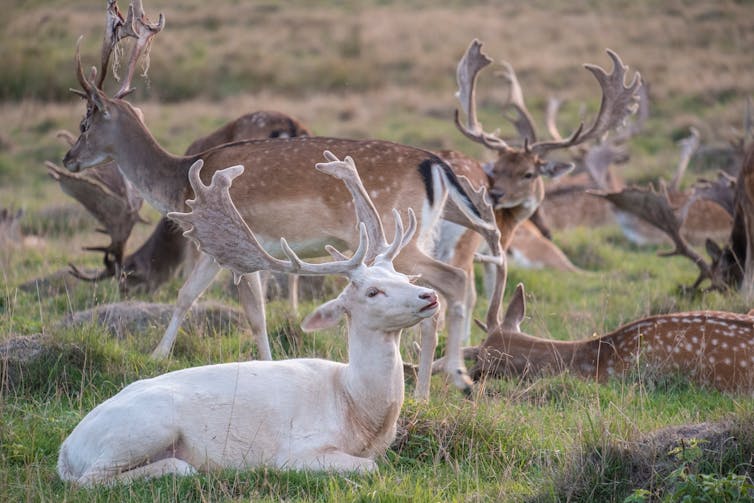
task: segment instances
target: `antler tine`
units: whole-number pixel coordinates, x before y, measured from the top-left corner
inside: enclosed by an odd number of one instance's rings
[[[553,139],[560,142],[564,140],[562,136],[557,128],[556,118],[563,101],[553,96],[548,99],[545,121],[548,132]]]
[[[594,122],[590,128],[582,133],[584,124],[582,123],[574,134],[565,141],[549,141],[536,143],[530,147],[531,151],[543,155],[552,150],[564,148],[579,144],[591,139],[599,139],[606,132],[622,124],[629,115],[636,112],[639,99],[638,91],[641,85],[640,73],[636,72],[633,79],[629,85],[625,86],[625,76],[628,68],[614,51],[608,49],[607,53],[613,62],[613,70],[609,75],[599,66],[588,64],[584,65],[586,69],[592,73],[598,81],[602,90],[602,98],[600,109]]]
[[[481,143],[493,150],[506,150],[510,148],[504,140],[492,134],[484,132],[482,126],[478,121],[476,111],[476,102],[475,95],[478,72],[493,62],[486,54],[481,52],[482,43],[478,39],[474,39],[471,43],[458,65],[456,74],[458,89],[456,94],[467,120],[467,125],[462,124],[458,109],[456,109],[454,117],[455,123],[458,129],[471,140]]]
[[[699,147],[700,143],[700,133],[696,128],[692,127],[690,129],[690,136],[679,141],[680,151],[679,161],[675,172],[670,184],[670,188],[675,191],[679,190],[681,181],[684,175],[690,161],[693,155]]]
[[[82,94],[79,90],[71,89],[71,91],[82,96],[82,97],[87,98],[95,94],[93,85],[86,77],[82,68],[80,52],[80,46],[83,39],[83,35],[80,35],[77,41],[74,62],[75,60],[75,72],[78,80],[85,94]]]
[[[369,264],[379,255],[383,254],[391,247],[386,240],[384,229],[381,219],[359,176],[353,159],[348,156],[342,161],[330,151],[324,151],[323,155],[330,162],[324,163],[317,163],[314,168],[341,180],[352,195],[356,213],[357,221],[363,223],[366,227],[371,247],[366,260]],[[396,234],[396,238],[402,238],[401,235]],[[399,246],[402,239],[397,239]]]
[[[116,41],[129,36],[137,39],[136,43],[128,63],[126,75],[119,90],[115,95],[116,98],[121,98],[129,94],[132,90],[130,86],[135,70],[137,62],[143,53],[147,53],[153,37],[163,29],[165,24],[165,16],[160,12],[157,23],[150,24],[148,18],[144,12],[142,5],[141,0],[132,0],[128,12],[125,22],[119,27]]]
[[[232,181],[243,173],[244,166],[234,166],[215,172],[212,177],[210,185],[205,185],[198,176],[204,162],[200,158],[189,168],[189,180],[195,195],[194,200],[188,200],[187,204],[192,210],[187,213],[172,212],[167,215],[186,228],[184,235],[194,241],[200,249],[213,257],[221,265],[230,269],[237,275],[263,270],[302,274],[339,274],[348,275],[362,264],[368,249],[368,239],[365,227],[361,225],[359,246],[351,259],[320,264],[312,264],[301,261],[296,255],[285,240],[281,238],[281,247],[289,260],[280,260],[270,255],[261,245],[239,213],[230,196],[229,191]]]
[[[107,0],[105,31],[101,51],[100,76],[96,83],[97,88],[101,90],[105,79],[111,54],[121,37],[119,34],[125,22],[124,18],[117,5],[117,0]]]
[[[532,118],[525,104],[522,89],[516,75],[515,71],[510,63],[502,61],[504,69],[500,74],[508,81],[510,86],[508,99],[504,108],[511,107],[517,112],[517,117],[513,118],[506,116],[513,124],[521,137],[531,143],[536,142],[536,132]]]
[[[76,138],[70,131],[66,130],[60,130],[56,132],[55,136],[60,139],[67,143],[68,146],[71,147],[75,144]]]

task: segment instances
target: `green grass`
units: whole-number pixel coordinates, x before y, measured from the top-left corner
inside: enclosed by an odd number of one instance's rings
[[[76,38],[83,33],[82,54],[85,67],[96,62],[101,34],[102,4],[81,0],[61,0],[52,6],[45,2],[13,2],[0,25],[0,205],[24,209],[23,232],[43,239],[42,243],[0,251],[0,343],[18,335],[44,333],[53,342],[33,363],[19,367],[0,365],[0,382],[15,384],[0,391],[0,501],[621,501],[639,488],[659,500],[682,490],[697,491],[705,474],[720,488],[728,477],[752,474],[751,397],[724,394],[692,384],[681,376],[642,374],[598,385],[567,374],[524,380],[511,378],[485,382],[474,401],[463,398],[442,376],[433,377],[431,401],[422,404],[410,399],[414,383],[408,379],[398,439],[380,462],[377,474],[340,476],[271,470],[229,471],[182,479],[168,478],[109,488],[82,491],[61,482],[54,471],[59,444],[89,410],[136,379],[190,366],[253,357],[256,351],[245,326],[207,335],[188,328],[180,333],[172,361],[156,364],[146,356],[163,332],[159,325],[114,341],[94,324],[62,329],[57,323],[68,314],[121,299],[114,284],[22,289],[24,283],[74,264],[97,269],[102,257],[80,250],[107,240],[47,176],[43,161],[60,162],[67,148],[53,136],[60,127],[76,131],[85,106],[67,90],[76,86],[72,65]],[[473,37],[480,37],[491,57],[513,63],[540,131],[548,95],[566,99],[558,124],[564,133],[577,126],[583,102],[590,117],[598,107],[597,83],[580,65],[587,61],[606,66],[605,46],[614,49],[650,83],[651,115],[644,131],[630,143],[631,162],[620,170],[629,182],[645,183],[670,174],[677,160],[676,142],[693,126],[700,128],[704,145],[725,145],[741,122],[744,99],[754,88],[751,58],[754,11],[752,2],[593,2],[397,2],[380,0],[355,4],[340,1],[268,3],[187,1],[160,5],[149,0],[146,13],[166,12],[167,26],[154,43],[148,79],[134,78],[133,103],[143,109],[149,129],[169,152],[181,153],[194,139],[247,111],[272,108],[298,116],[320,135],[374,137],[435,149],[451,147],[486,160],[492,155],[459,134],[452,123],[455,63]],[[509,269],[508,295],[519,281],[527,288],[527,333],[568,340],[605,332],[644,315],[692,309],[722,309],[745,313],[752,307],[735,294],[683,295],[677,286],[692,284],[697,272],[687,259],[657,257],[658,248],[631,245],[615,227],[558,231],[554,239],[585,274]],[[688,460],[666,455],[655,465],[626,448],[657,428],[733,417],[738,445]],[[341,330],[303,335],[283,302],[273,302],[267,310],[274,357],[317,356],[344,361],[347,352]],[[514,131],[499,114],[508,90],[491,73],[480,76],[478,116],[488,130]],[[235,305],[238,295],[221,280],[204,297]],[[178,278],[143,300],[172,303],[182,282]],[[720,160],[705,157],[690,164],[689,176],[714,174]],[[403,339],[403,358],[414,360],[415,333],[407,330]],[[134,248],[148,236],[152,226],[137,226],[129,245]],[[474,316],[484,319],[485,299],[481,299]],[[633,478],[638,465],[649,471],[647,478]],[[158,214],[147,208],[142,213],[156,223]],[[316,301],[301,306],[302,315],[314,309]],[[483,333],[474,327],[473,340],[478,343]]]

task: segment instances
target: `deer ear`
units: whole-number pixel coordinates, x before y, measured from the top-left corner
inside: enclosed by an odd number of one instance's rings
[[[505,330],[520,332],[520,325],[524,318],[525,314],[525,292],[523,283],[519,283],[510,301],[503,320],[502,325]]]
[[[307,332],[335,327],[346,311],[342,302],[338,297],[320,306],[303,320],[300,327]]]
[[[540,175],[547,176],[553,179],[557,178],[568,173],[574,169],[574,164],[555,161],[547,161],[541,164],[540,164],[538,168]]]

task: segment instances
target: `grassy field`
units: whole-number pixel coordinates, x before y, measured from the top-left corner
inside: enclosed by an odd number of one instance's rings
[[[0,250],[0,344],[20,335],[44,333],[51,348],[27,367],[3,367],[2,382],[23,376],[15,388],[0,387],[0,501],[624,501],[674,500],[685,494],[703,497],[752,484],[754,403],[749,396],[728,395],[695,386],[682,377],[638,373],[600,385],[568,375],[483,383],[475,400],[464,399],[440,376],[434,377],[430,403],[405,402],[397,440],[372,476],[342,476],[262,470],[153,481],[91,491],[79,490],[61,483],[54,469],[60,442],[91,408],[134,380],[187,366],[254,357],[254,349],[244,325],[212,333],[189,329],[180,333],[173,360],[157,364],[145,357],[164,330],[158,323],[115,340],[94,323],[65,328],[59,322],[71,313],[120,299],[114,284],[80,285],[61,291],[21,288],[27,281],[52,274],[71,262],[96,268],[99,258],[80,249],[105,242],[94,222],[45,175],[44,160],[60,161],[66,149],[53,135],[61,127],[75,132],[85,106],[67,90],[77,86],[72,66],[75,41],[82,34],[85,65],[97,62],[104,1],[62,0],[54,2],[10,2],[0,25],[0,207],[24,208],[23,230],[37,241]],[[454,148],[487,160],[491,155],[462,137],[452,124],[455,64],[473,37],[482,39],[490,57],[513,63],[538,124],[549,94],[567,99],[561,129],[575,126],[582,102],[590,114],[599,106],[598,87],[581,63],[609,64],[604,48],[613,49],[650,84],[651,116],[645,131],[630,144],[631,162],[622,169],[629,181],[668,177],[677,156],[675,141],[696,125],[705,145],[724,145],[741,125],[745,99],[754,92],[754,3],[747,1],[595,1],[513,2],[476,1],[250,2],[190,0],[160,4],[150,0],[144,6],[152,18],[164,11],[168,25],[155,41],[147,79],[136,78],[132,102],[144,110],[147,125],[167,151],[182,152],[191,141],[244,112],[271,108],[295,115],[321,135],[383,138],[429,148]],[[585,337],[645,315],[691,309],[722,309],[745,313],[752,307],[735,294],[681,295],[677,285],[692,283],[697,271],[687,259],[656,257],[657,248],[631,246],[616,226],[556,232],[555,240],[586,273],[580,274],[510,269],[508,289],[523,281],[528,291],[528,333],[561,339]],[[346,357],[343,333],[336,331],[304,336],[282,301],[274,301],[268,309],[274,357],[318,356],[341,360]],[[724,445],[691,442],[682,451],[647,457],[645,435],[663,427],[728,420],[737,440]],[[490,129],[512,130],[498,114],[507,92],[499,79],[483,74],[479,94],[481,121]],[[235,292],[220,280],[204,297],[237,306]],[[173,302],[181,281],[177,279],[143,301]],[[133,249],[151,232],[150,226],[138,226],[129,244]],[[415,360],[410,331],[403,336],[404,359]],[[692,163],[687,180],[716,168]],[[148,207],[142,213],[154,223],[160,217]],[[482,298],[475,313],[481,317],[487,305]],[[304,303],[301,313],[312,311],[315,301]]]

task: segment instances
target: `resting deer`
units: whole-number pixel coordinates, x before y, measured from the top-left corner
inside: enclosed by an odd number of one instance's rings
[[[342,471],[376,471],[375,457],[383,455],[395,436],[397,421],[404,397],[403,369],[399,348],[401,330],[437,313],[438,299],[433,290],[413,285],[410,277],[396,272],[391,262],[410,241],[417,225],[412,210],[408,210],[409,226],[405,233],[398,210],[393,210],[395,229],[392,243],[387,244],[379,215],[364,191],[351,158],[317,165],[318,169],[344,181],[354,199],[354,207],[361,222],[359,244],[350,260],[331,248],[335,262],[316,264],[301,261],[283,238],[279,243],[288,260],[277,259],[268,254],[244,221],[229,193],[232,185],[245,170],[241,165],[214,172],[209,187],[200,181],[201,159],[195,162],[188,173],[196,199],[188,202],[192,212],[170,215],[190,229],[185,234],[239,275],[265,269],[308,275],[339,274],[351,279],[339,297],[321,306],[301,324],[306,331],[333,326],[344,314],[348,321],[348,364],[318,359],[297,359],[278,361],[250,361],[189,368],[137,381],[91,411],[61,445],[57,469],[62,479],[86,486],[169,474],[184,475],[227,468],[243,469],[260,466],[294,469]]]
[[[495,327],[488,327],[490,336],[478,347],[477,362],[470,372],[474,379],[502,374],[515,375],[533,375],[567,370],[577,375],[603,380],[645,367],[661,372],[683,372],[699,383],[725,390],[754,391],[754,317],[721,311],[695,311],[651,316],[629,323],[605,335],[572,341],[549,340],[521,333],[520,325],[525,315],[524,286],[519,284],[510,302],[502,322]]]
[[[466,159],[460,153],[442,152],[451,164],[456,163],[455,171],[467,177],[473,187],[486,186],[491,197],[500,234],[500,246],[504,251],[509,248],[516,229],[534,213],[544,198],[543,176],[557,178],[573,169],[573,164],[544,159],[551,151],[572,147],[599,137],[621,124],[636,109],[641,80],[637,72],[627,87],[624,82],[627,69],[615,53],[607,50],[615,69],[608,75],[602,68],[592,65],[585,66],[596,78],[602,90],[602,103],[594,123],[585,131],[582,125],[567,140],[553,141],[537,141],[535,128],[524,103],[521,89],[512,67],[505,62],[506,76],[511,86],[508,103],[517,113],[516,126],[524,140],[523,148],[513,147],[497,135],[485,131],[477,119],[475,95],[478,73],[493,61],[482,52],[482,43],[474,39],[457,66],[458,97],[467,123],[462,123],[457,109],[455,116],[456,127],[467,137],[498,153],[498,160],[482,169],[479,163]],[[470,276],[473,268],[473,255],[481,239],[472,232],[460,231],[451,227],[444,229],[440,253],[444,256],[452,257],[452,263],[465,269]],[[474,291],[470,289],[466,296],[473,299]]]
[[[417,237],[405,245],[395,261],[396,269],[405,273],[421,275],[422,281],[436,289],[447,302],[448,361],[447,372],[460,389],[468,391],[471,385],[460,352],[460,339],[467,315],[464,300],[468,280],[464,271],[429,257],[421,248],[428,242],[448,200],[454,205],[458,222],[471,228],[492,231],[494,224],[483,219],[446,163],[428,151],[384,141],[308,137],[243,141],[223,145],[199,154],[180,156],[171,155],[160,146],[120,92],[111,99],[83,74],[78,46],[75,58],[76,75],[87,101],[87,112],[81,124],[81,134],[64,159],[64,165],[74,172],[112,160],[116,161],[122,173],[142,194],[145,200],[163,213],[183,210],[192,190],[188,182],[188,169],[198,158],[204,161],[206,177],[225,166],[240,164],[246,166],[246,172],[233,186],[233,196],[239,211],[271,254],[280,255],[282,251],[276,241],[281,234],[287,236],[292,249],[304,257],[318,256],[324,244],[355,248],[358,235],[349,223],[350,197],[340,186],[333,187],[330,178],[309,168],[326,149],[341,157],[347,153],[360,160],[364,184],[382,217],[395,208],[404,214],[412,207],[417,208]],[[206,288],[221,268],[212,256],[203,253],[180,292],[174,314],[164,336],[152,354],[160,359],[169,355],[182,320],[190,306]],[[429,319],[422,324],[422,357],[417,396],[428,397],[431,361],[436,344],[436,320]],[[248,294],[241,299],[247,312],[264,313],[259,281],[252,285],[254,274],[245,274],[241,285]],[[255,330],[260,356],[271,358],[266,331]],[[156,31],[141,16],[135,16],[140,37],[150,39]],[[496,240],[488,244],[494,251],[499,244]],[[124,82],[121,88],[127,90],[130,83]]]
[[[748,283],[743,279],[745,268],[744,263],[748,256],[747,247],[754,233],[754,229],[747,229],[746,220],[754,207],[747,209],[746,205],[753,195],[747,193],[747,179],[754,170],[754,145],[745,156],[737,181],[722,171],[714,181],[699,180],[689,193],[680,194],[671,191],[661,179],[657,190],[653,187],[628,187],[619,192],[598,194],[608,200],[621,210],[631,214],[659,229],[669,237],[674,246],[673,251],[662,253],[666,256],[683,256],[689,258],[699,269],[699,275],[690,290],[695,290],[706,280],[710,280],[710,289],[721,290],[740,287],[746,290]],[[718,223],[718,227],[729,230],[729,243],[723,250],[710,237],[705,241],[706,249],[712,260],[708,261],[693,248],[682,229],[692,224],[687,223],[692,217],[692,208],[702,208],[712,206],[726,215],[727,219],[733,221],[732,226]],[[715,215],[707,211],[706,219],[713,220]],[[703,214],[694,216],[697,220],[705,218]]]

